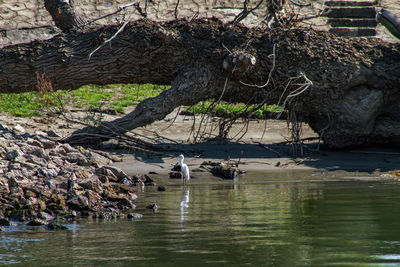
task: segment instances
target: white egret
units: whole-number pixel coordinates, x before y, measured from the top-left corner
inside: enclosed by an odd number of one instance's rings
[[[184,156],[182,154],[178,157],[180,158],[181,171],[183,182],[183,184],[186,184],[186,181],[190,179],[190,175],[189,168],[185,163],[184,165]]]

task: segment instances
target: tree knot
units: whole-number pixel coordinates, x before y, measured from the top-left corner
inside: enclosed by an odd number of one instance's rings
[[[230,74],[232,74],[238,77],[242,76],[250,69],[256,64],[256,57],[248,53],[241,51],[237,51],[229,54],[223,61],[223,69]]]

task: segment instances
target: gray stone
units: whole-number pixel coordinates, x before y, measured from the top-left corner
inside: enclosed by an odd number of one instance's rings
[[[65,226],[59,223],[55,222],[52,222],[48,224],[47,227],[48,229],[53,230],[68,230],[68,227]]]
[[[93,176],[91,177],[86,179],[80,180],[78,180],[78,184],[85,189],[88,189],[98,193],[101,194],[103,193],[103,185],[97,176]]]
[[[20,125],[18,124],[14,126],[13,129],[14,131],[20,134],[23,133],[25,133],[26,130]]]
[[[26,219],[26,210],[14,210],[11,215],[11,219],[13,220],[20,221],[25,221]]]
[[[89,210],[89,202],[87,198],[88,197],[82,196],[76,196],[68,200],[66,204],[71,208],[81,211],[82,210]]]
[[[78,152],[71,152],[64,156],[64,159],[71,163],[75,163],[81,166],[87,166],[91,165],[91,161],[90,163],[87,158],[80,153]]]
[[[54,218],[55,217],[50,214],[46,212],[42,211],[38,214],[38,217],[46,221],[50,221],[54,219]]]
[[[131,210],[136,208],[135,204],[132,203],[132,201],[125,197],[126,198],[121,199],[118,203],[119,204],[117,204],[120,209],[124,209]]]
[[[54,131],[53,130],[49,130],[48,132],[47,130],[47,134],[49,137],[53,137],[57,138],[62,137]]]
[[[130,219],[140,219],[144,216],[142,214],[136,213],[130,213],[126,216]]]
[[[13,149],[9,150],[6,154],[6,159],[11,161],[15,161],[23,155],[22,151],[18,149]]]
[[[37,140],[29,140],[28,142],[30,145],[38,147],[43,148],[43,144]]]
[[[89,207],[92,208],[98,205],[99,205],[102,200],[102,199],[101,195],[91,190],[87,190],[84,195],[86,197],[87,197],[89,203]]]
[[[11,226],[12,224],[12,223],[9,219],[5,218],[0,218],[0,226]]]
[[[42,219],[36,218],[32,220],[27,223],[27,225],[32,226],[38,226],[47,225],[47,221],[46,221]]]

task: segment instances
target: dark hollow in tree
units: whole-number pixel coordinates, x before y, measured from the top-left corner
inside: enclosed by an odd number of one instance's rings
[[[326,32],[300,28],[280,27],[269,29],[249,28],[239,24],[233,28],[216,19],[176,20],[162,23],[143,19],[120,25],[81,27],[79,18],[69,20],[78,23],[51,39],[9,46],[0,50],[0,92],[22,92],[37,89],[39,75],[51,81],[52,87],[58,90],[75,89],[85,84],[138,83],[171,84],[171,88],[158,96],[144,100],[129,114],[110,122],[105,122],[97,127],[89,127],[76,131],[66,140],[74,144],[95,144],[104,140],[104,136],[114,136],[162,119],[180,105],[192,105],[203,100],[214,98],[236,103],[283,104],[308,123],[320,135],[328,146],[338,148],[349,146],[383,143],[398,145],[400,141],[400,46],[377,39],[357,38],[341,38]],[[98,47],[113,36],[118,30],[122,30],[111,41],[111,46],[105,45],[89,56]]]

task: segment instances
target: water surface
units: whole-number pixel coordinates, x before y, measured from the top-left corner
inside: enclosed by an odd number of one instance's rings
[[[56,232],[47,232],[40,229],[27,229],[22,232],[12,228],[0,234],[0,264],[23,266],[200,266],[204,265],[219,266],[400,266],[400,184],[358,180],[328,179],[309,174],[286,173],[278,175],[268,174],[243,178],[236,183],[202,178],[195,179],[186,187],[167,181],[165,192],[159,192],[153,187],[139,193],[138,212],[143,213],[143,218],[138,220],[121,219],[112,221],[84,220],[68,225],[71,230]],[[156,213],[142,208],[149,203],[157,203],[160,207]]]

